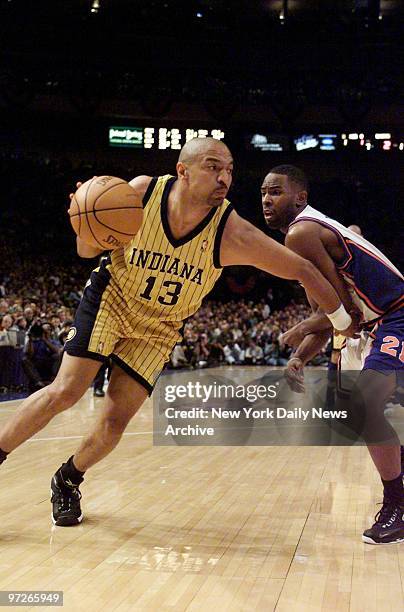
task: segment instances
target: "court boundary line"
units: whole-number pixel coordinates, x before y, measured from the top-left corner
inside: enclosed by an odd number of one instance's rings
[[[67,436],[49,437],[31,438],[25,441],[25,443],[29,442],[50,441],[56,441],[74,439],[83,439],[84,435],[78,436]],[[144,432],[125,432],[121,435],[123,436],[149,435],[154,433],[153,431],[148,431]]]

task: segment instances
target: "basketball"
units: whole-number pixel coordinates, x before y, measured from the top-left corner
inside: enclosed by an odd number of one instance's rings
[[[141,226],[143,218],[143,209],[136,196],[135,192],[127,182],[120,178],[109,176],[99,176],[91,179],[81,185],[72,198],[70,207],[68,211],[73,229],[78,236],[88,245],[106,250],[120,248],[132,239]]]

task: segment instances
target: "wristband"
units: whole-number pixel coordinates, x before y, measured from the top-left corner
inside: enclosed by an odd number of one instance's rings
[[[341,331],[346,329],[350,326],[352,322],[352,318],[347,312],[343,304],[341,304],[339,308],[335,311],[331,313],[326,313],[326,315],[329,319],[336,330]]]

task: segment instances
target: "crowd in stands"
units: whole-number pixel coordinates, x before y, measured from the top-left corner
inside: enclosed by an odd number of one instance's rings
[[[82,295],[80,274],[58,268],[52,270],[44,267],[36,277],[32,274],[24,276],[28,269],[28,264],[11,274],[5,274],[0,279],[0,369],[3,347],[22,351],[22,366],[30,391],[40,388],[55,378],[60,362],[64,342],[72,324],[74,313]],[[224,303],[207,300],[197,313],[184,324],[183,342],[175,347],[171,360],[170,367],[206,367],[220,365],[260,365],[285,366],[290,355],[290,349],[281,343],[280,334],[309,315],[308,306],[292,302],[282,309],[271,312],[270,298],[257,303],[241,300]]]
[[[73,309],[61,304],[59,300],[48,304],[36,296],[27,299],[15,294],[9,296],[5,291],[6,282],[1,285],[2,296],[0,300],[0,391],[29,389],[33,391],[43,387],[55,378],[61,361],[63,346],[72,323]]]
[[[88,273],[85,267],[77,266],[75,270],[58,265],[52,265],[46,257],[24,258],[18,255],[17,249],[13,258],[4,257],[5,264],[0,274],[0,388],[17,387],[29,387],[30,391],[42,387],[54,378],[60,364],[63,345],[81,297],[84,284]],[[12,250],[9,241],[4,240],[0,249],[1,256]],[[5,364],[6,360],[8,368],[7,374]],[[22,368],[17,367],[20,360]],[[10,361],[12,365],[10,372]]]
[[[186,322],[184,327],[183,342],[175,347],[171,359],[171,367],[205,367],[221,365],[257,365],[286,366],[292,350],[282,343],[281,334],[308,316],[310,312],[308,305],[292,302],[283,308],[272,312],[269,302],[263,299],[258,303],[241,300],[224,303],[206,301],[195,315]],[[324,353],[314,361],[314,365],[319,365],[327,361]]]

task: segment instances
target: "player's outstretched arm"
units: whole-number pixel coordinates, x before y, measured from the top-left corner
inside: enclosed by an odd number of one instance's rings
[[[327,344],[331,336],[330,330],[323,330],[316,333],[308,334],[303,340],[297,349],[293,354],[293,358],[297,358],[301,360],[303,366],[307,364],[313,358],[320,353],[320,352]]]
[[[295,325],[282,334],[282,342],[296,349],[307,335],[319,332],[327,329],[330,335],[333,326],[328,318],[323,312],[316,312],[309,317]]]
[[[336,291],[323,275],[317,270],[313,264],[267,236],[233,211],[230,215],[225,227],[221,244],[220,259],[222,265],[252,265],[278,277],[301,282],[305,289],[327,315],[331,315],[333,324],[335,328],[344,331],[351,326],[352,320],[344,308]]]

